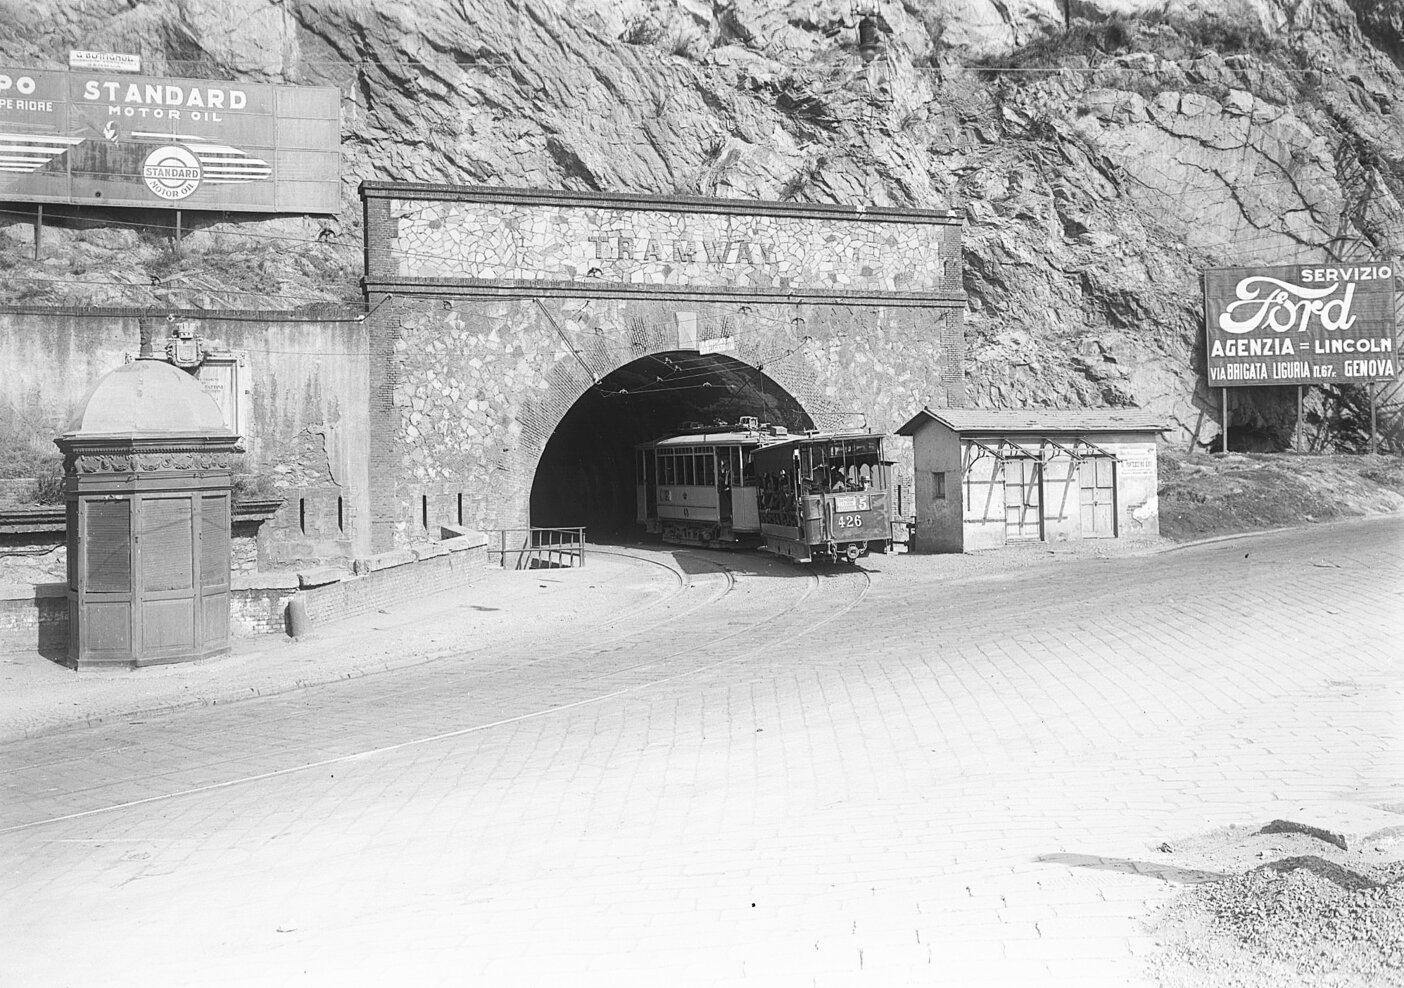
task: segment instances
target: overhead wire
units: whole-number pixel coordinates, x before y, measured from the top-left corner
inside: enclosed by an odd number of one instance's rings
[[[1129,65],[1107,62],[1084,66],[1002,66],[976,62],[962,62],[936,66],[911,66],[918,73],[942,74],[954,69],[988,73],[1124,73],[1130,75],[1159,75],[1159,68],[1153,65]],[[324,305],[348,303],[317,296],[262,292],[245,289],[170,284],[148,286],[164,292],[197,292],[209,295],[228,294],[284,299]],[[1184,184],[1174,191],[1144,186],[1146,196],[1166,198],[1187,197],[1197,192],[1222,187],[1238,189],[1266,188],[1295,183],[1294,177],[1285,176],[1242,183],[1227,180],[1203,185]],[[223,228],[211,231],[213,236],[249,238],[254,240],[329,247],[334,250],[343,249],[341,245],[327,241],[323,235],[304,237],[258,231]],[[376,65],[430,69],[430,63],[419,59],[335,59],[300,59],[301,64],[330,64],[352,66]],[[1238,246],[1295,238],[1293,231],[1261,231],[1258,235],[1208,243],[1186,244],[1191,249]],[[90,279],[10,275],[16,279],[48,284],[105,285],[135,289],[149,287],[125,282]],[[398,256],[419,260],[456,261],[454,256],[427,251],[401,249],[396,252]],[[100,217],[92,220],[103,225],[149,229],[151,224]],[[1270,66],[1271,71],[1290,75],[1312,73],[1320,70]],[[219,65],[213,60],[168,60],[167,65]],[[0,208],[0,213],[28,217],[28,211]],[[1245,159],[1251,144],[1251,114],[1249,136],[1242,148]],[[225,223],[239,222],[226,217]],[[82,208],[80,204],[77,208],[80,220]],[[504,60],[491,68],[509,63]]]

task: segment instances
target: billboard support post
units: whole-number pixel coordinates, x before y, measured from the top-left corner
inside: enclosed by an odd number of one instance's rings
[[[1221,453],[1228,453],[1228,430],[1229,426],[1228,411],[1228,394],[1230,389],[1224,386],[1221,390],[1222,403],[1221,426]]]
[[[1377,382],[1371,381],[1369,387],[1370,431],[1369,451],[1372,456],[1377,453],[1377,443],[1376,432],[1377,428],[1376,405],[1376,400]]]
[[[1302,453],[1302,448],[1304,389],[1300,383],[1297,387],[1297,396],[1296,419],[1294,434],[1294,447],[1297,453]]]
[[[39,260],[41,255],[43,234],[43,203],[38,203],[36,211],[36,218],[34,230],[34,259]]]
[[[178,209],[175,212],[175,241],[178,245],[182,239],[182,211]]]

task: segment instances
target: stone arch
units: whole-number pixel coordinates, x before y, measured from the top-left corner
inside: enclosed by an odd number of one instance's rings
[[[816,427],[816,421],[800,400],[762,370],[729,355],[676,351],[646,353],[588,385],[558,420],[532,466],[529,518],[534,527],[586,527],[597,537],[636,536],[635,445],[696,425],[730,427],[746,416],[794,431]]]
[[[815,428],[890,430],[915,408],[947,405],[949,326],[959,315],[901,306],[740,302],[686,298],[633,301],[572,296],[484,297],[445,293],[387,298],[370,318],[372,355],[370,474],[377,550],[438,537],[442,521],[491,530],[532,524],[530,505],[537,467],[551,439],[576,402],[609,377],[641,359],[725,357],[792,397]]]
[[[464,525],[486,528],[526,526],[536,470],[549,442],[581,397],[639,359],[723,355],[789,394],[816,428],[890,430],[922,407],[963,403],[959,216],[952,212],[825,205],[364,182],[367,298],[370,305],[370,455],[373,548],[438,537],[429,505],[453,504]]]
[[[623,321],[624,333],[595,332],[599,327],[589,320],[553,319],[569,343],[569,354],[556,361],[546,374],[547,387],[532,405],[523,433],[524,453],[539,455],[549,437],[581,396],[611,374],[619,372],[638,359],[684,351],[683,342],[694,342],[698,353],[720,353],[752,369],[795,398],[813,422],[813,427],[825,430],[860,427],[860,416],[824,390],[824,373],[810,357],[815,341],[805,333],[806,318],[782,313],[778,319],[750,311],[735,318],[725,314],[714,317],[712,327],[698,328],[696,337],[689,341],[685,330],[680,332],[675,308],[673,321],[646,321],[638,315]]]

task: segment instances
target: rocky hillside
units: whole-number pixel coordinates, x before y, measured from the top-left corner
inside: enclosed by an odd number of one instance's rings
[[[909,0],[871,4],[881,47],[862,56],[852,0],[419,0],[373,4],[353,0],[93,0],[4,0],[0,47],[11,64],[63,66],[70,48],[140,52],[151,73],[339,86],[343,94],[344,203],[339,217],[208,222],[176,245],[148,214],[94,213],[46,227],[44,255],[36,261],[28,210],[7,206],[0,297],[9,302],[288,308],[359,297],[358,181],[368,178],[964,209],[969,399],[978,404],[1138,405],[1156,410],[1180,432],[1175,442],[1212,442],[1218,428],[1193,360],[1201,325],[1200,271],[1205,266],[1392,255],[1404,228],[1404,0],[1017,0]],[[1294,411],[1294,394],[1255,388],[1235,414],[1235,426],[1279,442]],[[1315,396],[1313,413],[1333,412]]]

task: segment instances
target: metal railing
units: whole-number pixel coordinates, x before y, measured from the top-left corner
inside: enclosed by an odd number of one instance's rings
[[[501,568],[528,569],[580,567],[585,566],[585,528],[533,528],[496,529],[496,540],[490,539],[488,548],[489,564],[495,556]]]

